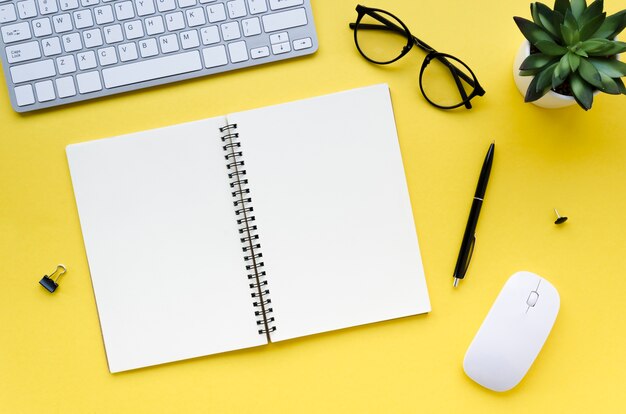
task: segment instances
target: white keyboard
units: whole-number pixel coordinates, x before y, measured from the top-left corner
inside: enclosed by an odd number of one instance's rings
[[[309,54],[317,50],[318,44],[309,0],[30,0],[16,1],[0,0],[0,53],[12,105],[17,112],[25,112],[99,97]]]

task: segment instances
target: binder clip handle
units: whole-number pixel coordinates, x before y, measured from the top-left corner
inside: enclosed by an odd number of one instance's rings
[[[39,283],[52,294],[58,286],[58,281],[60,277],[67,272],[66,268],[63,264],[59,264],[54,271],[50,275],[46,275],[41,279]]]

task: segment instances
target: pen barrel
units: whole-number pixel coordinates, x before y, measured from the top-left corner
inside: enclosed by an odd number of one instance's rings
[[[464,278],[467,268],[468,262],[472,253],[476,227],[482,204],[482,200],[474,197],[471,207],[470,212],[461,245],[453,276],[454,277],[460,279]]]

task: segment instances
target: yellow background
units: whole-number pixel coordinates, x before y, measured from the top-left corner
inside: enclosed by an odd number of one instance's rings
[[[524,103],[512,80],[512,60],[523,39],[511,16],[529,17],[528,1],[402,0],[365,4],[386,9],[399,16],[415,34],[439,50],[457,55],[473,68],[488,93],[470,110],[440,111],[427,104],[419,94],[417,76],[424,53],[416,49],[395,65],[384,67],[369,64],[356,53],[348,22],[355,18],[355,1],[312,1],[320,45],[317,55],[27,115],[17,115],[10,107],[4,81],[0,90],[0,413],[363,412],[508,412],[616,413],[625,411],[626,359],[626,136],[624,132],[625,97],[599,95],[589,113],[577,107],[550,111]],[[64,151],[67,144],[184,122],[381,82],[390,85],[415,218],[433,310],[430,314],[314,336],[277,344],[114,375],[108,373],[84,248]],[[561,293],[561,310],[549,339],[524,381],[511,392],[497,394],[482,388],[463,375],[463,355],[505,280],[517,270],[531,270],[549,279]],[[494,166],[479,224],[476,248],[466,281],[454,291],[451,276],[483,157],[491,140],[497,141]],[[39,279],[61,261],[70,268],[53,296],[38,286]],[[554,206],[571,219],[562,226],[554,226]],[[612,14],[626,6],[623,0],[605,2]]]

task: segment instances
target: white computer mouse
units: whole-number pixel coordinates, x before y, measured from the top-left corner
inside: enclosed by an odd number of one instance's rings
[[[495,301],[467,351],[463,363],[465,373],[476,382],[489,389],[500,392],[511,390],[520,382],[530,368],[545,342],[555,322],[560,306],[560,297],[554,286],[545,279],[531,272],[521,271],[512,275],[505,284]]]

